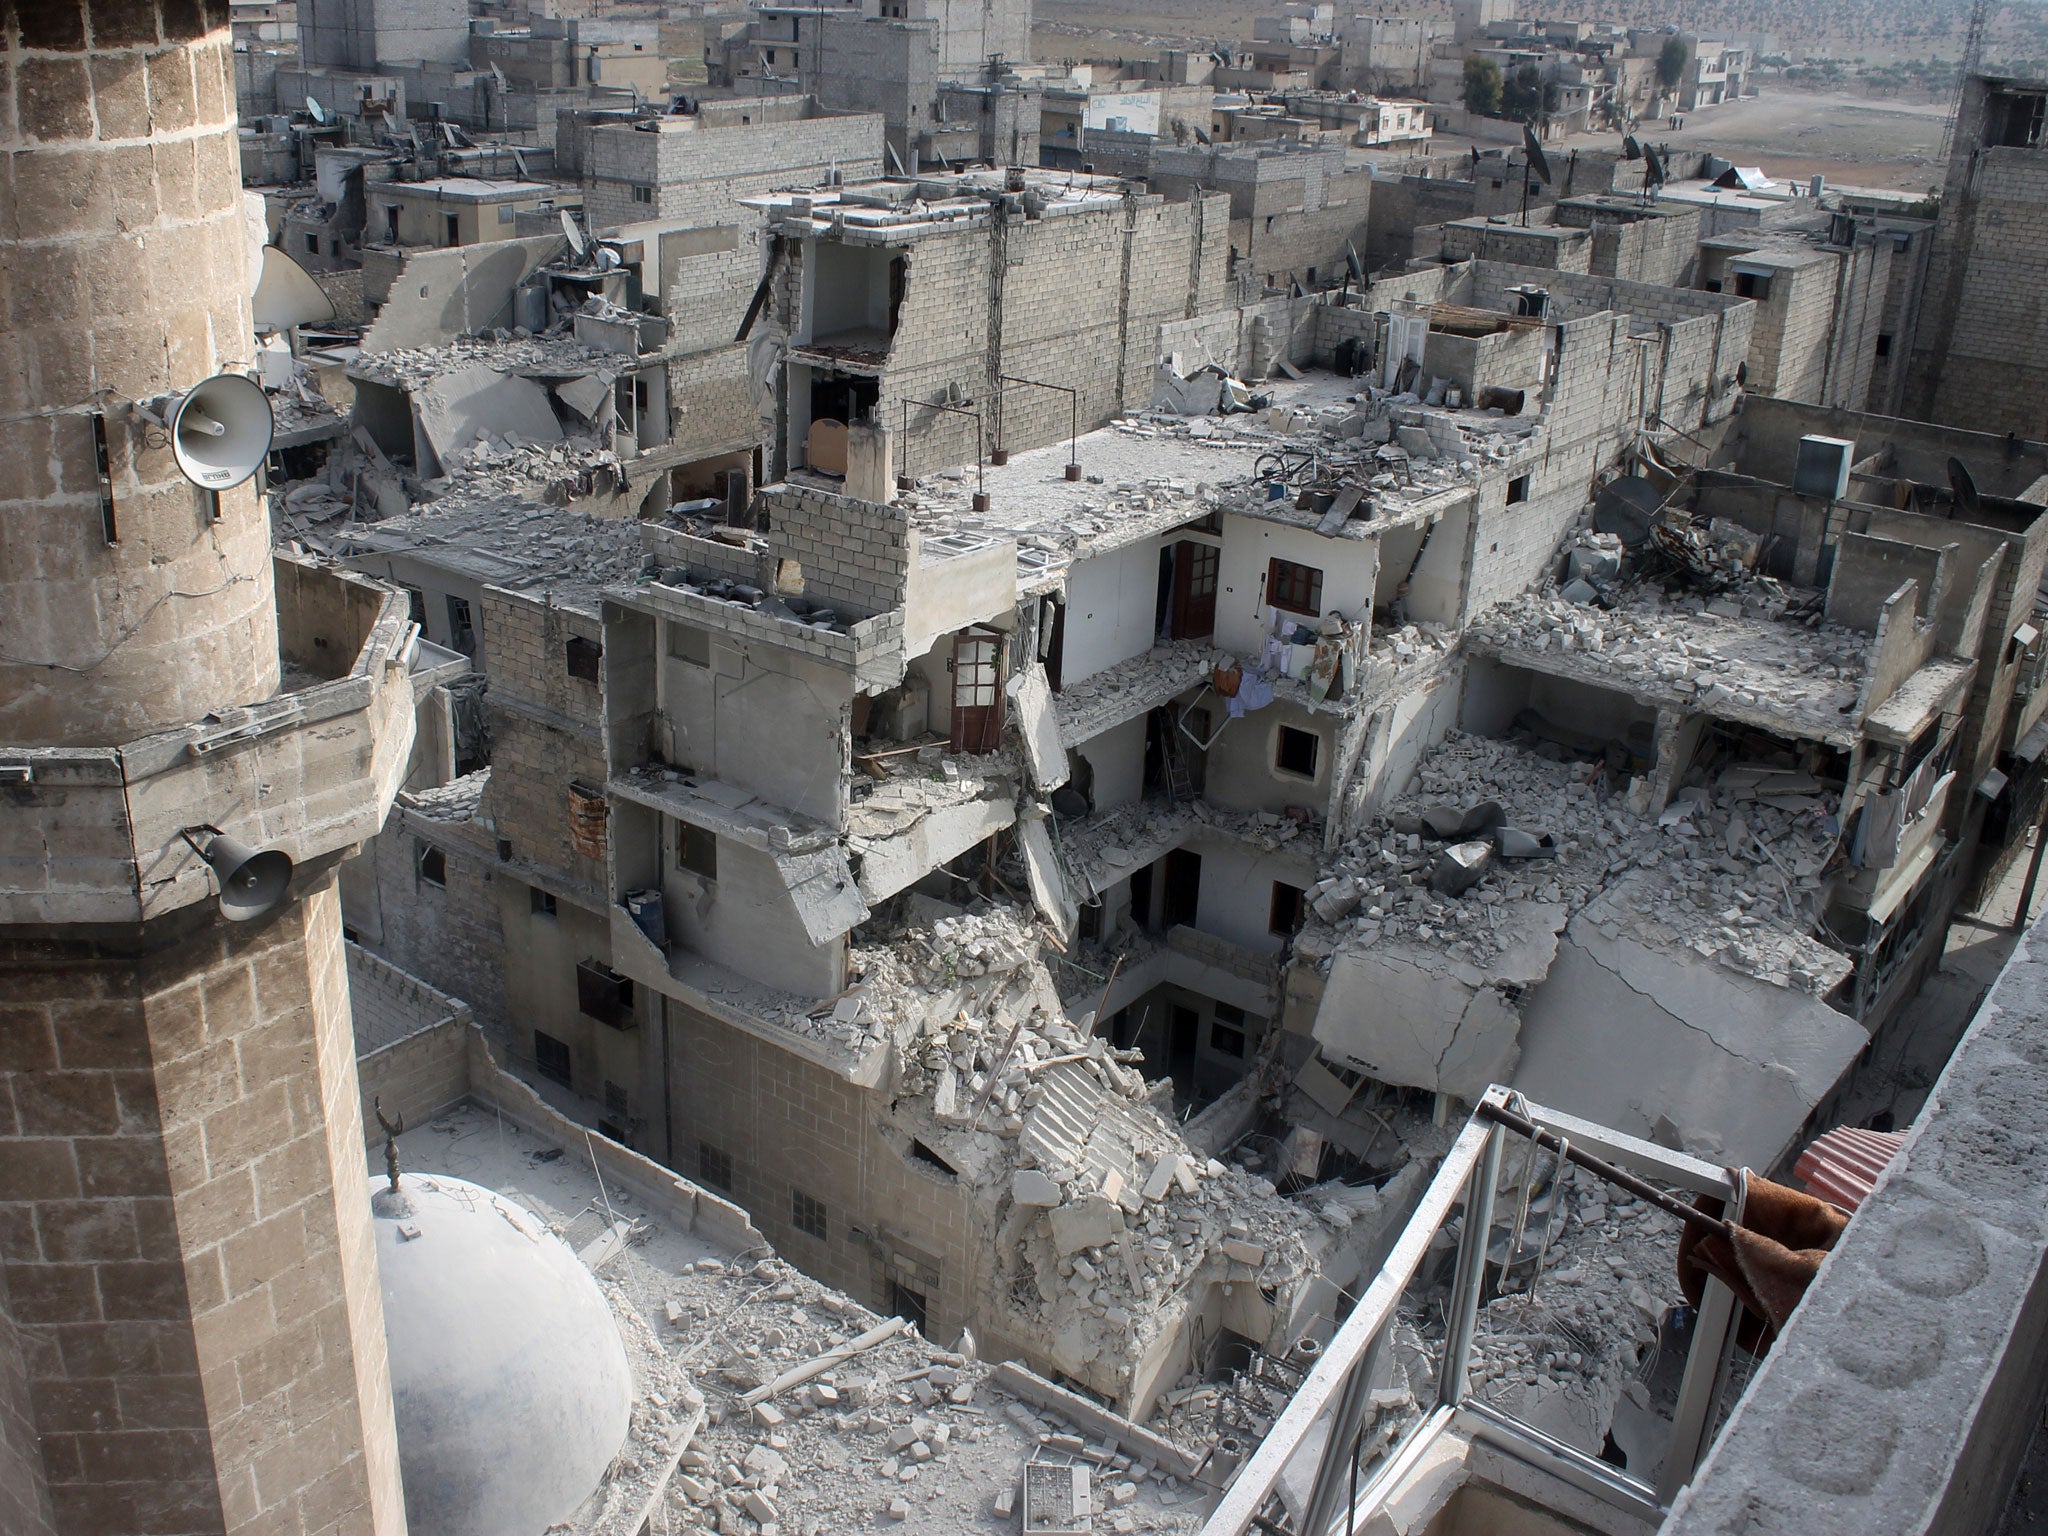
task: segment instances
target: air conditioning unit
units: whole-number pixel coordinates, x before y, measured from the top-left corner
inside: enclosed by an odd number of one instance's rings
[[[1823,497],[1830,500],[1846,499],[1856,445],[1852,441],[1808,434],[1800,439],[1792,487],[1797,494]]]

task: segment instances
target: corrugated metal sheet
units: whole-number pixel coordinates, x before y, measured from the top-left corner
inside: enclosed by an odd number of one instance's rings
[[[1878,1177],[1890,1163],[1905,1139],[1904,1132],[1879,1132],[1843,1126],[1816,1138],[1799,1158],[1794,1172],[1813,1194],[1852,1213],[1870,1193]]]

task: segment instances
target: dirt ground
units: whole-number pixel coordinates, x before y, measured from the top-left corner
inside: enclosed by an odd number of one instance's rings
[[[1936,190],[1943,175],[1938,161],[1945,106],[1788,91],[1688,114],[1682,131],[1646,123],[1641,135],[1655,142],[1714,151],[1741,165],[1760,165],[1774,178],[1804,180],[1819,173],[1833,183],[1911,191]],[[1611,141],[1612,135],[1583,137],[1569,142],[1586,145]]]

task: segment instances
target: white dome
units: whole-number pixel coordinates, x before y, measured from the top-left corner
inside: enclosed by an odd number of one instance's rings
[[[446,1176],[405,1173],[397,1197],[376,1177],[372,1203],[407,1516],[411,1536],[540,1536],[550,1524],[567,1519],[595,1489],[626,1437],[634,1389],[616,1321],[598,1284],[571,1249],[530,1213],[481,1186]]]

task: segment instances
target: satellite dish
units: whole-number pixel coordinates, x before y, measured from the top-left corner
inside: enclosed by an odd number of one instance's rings
[[[1668,178],[1664,161],[1655,149],[1645,146],[1644,150],[1646,186],[1659,186],[1665,183]]]
[[[168,396],[140,410],[167,431],[179,471],[193,483],[214,492],[230,488],[250,478],[268,453],[274,436],[274,418],[270,402],[260,386],[242,374],[221,374],[209,377],[181,396]]]
[[[306,108],[313,121],[317,125],[324,125],[327,121],[327,114],[319,102],[309,94],[305,99]]]
[[[1629,160],[1637,160],[1643,158],[1643,147],[1633,134],[1625,136],[1622,148],[1625,158]]]
[[[1523,127],[1524,146],[1529,166],[1539,182],[1549,186],[1554,179],[1547,158],[1531,126],[1524,122]]]
[[[580,259],[587,254],[587,242],[571,211],[563,208],[559,214],[564,233],[576,257]]]
[[[259,332],[276,332],[300,325],[328,323],[337,313],[331,299],[289,253],[275,245],[263,245],[261,267],[252,301],[254,325]]]
[[[1981,506],[1981,496],[1972,474],[1959,458],[1950,455],[1947,461],[1947,472],[1956,508],[1966,512],[1977,512]]]

